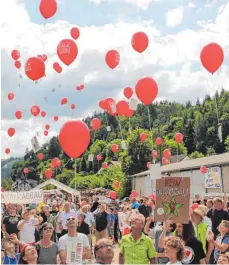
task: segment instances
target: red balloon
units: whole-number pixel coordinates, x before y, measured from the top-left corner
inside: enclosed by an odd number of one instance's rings
[[[201,166],[201,168],[200,169],[201,173],[205,174],[207,171],[207,167],[205,166]]]
[[[104,104],[104,100],[100,100],[99,103],[100,108],[104,110],[105,108]]]
[[[113,116],[116,115],[116,103],[112,98],[108,98],[104,100],[104,106],[108,113]]]
[[[42,153],[38,153],[37,155],[37,159],[41,161],[44,159],[44,155]]]
[[[22,117],[22,111],[19,110],[15,112],[15,115],[17,119],[21,119]]]
[[[171,151],[169,149],[165,149],[163,152],[163,156],[168,159],[171,157]]]
[[[102,165],[103,168],[107,168],[108,166],[107,162],[103,162]]]
[[[82,201],[81,203],[81,207],[85,206],[86,204],[87,206],[87,202],[86,201]]]
[[[5,191],[4,187],[1,187],[1,192],[4,192]]]
[[[20,57],[20,52],[17,50],[13,50],[11,53],[11,58],[12,56],[13,60],[18,60]]]
[[[36,105],[35,105],[31,107],[31,114],[34,116],[38,116],[40,112],[40,107]]]
[[[162,138],[158,137],[155,142],[157,146],[158,145],[161,145],[163,141]]]
[[[205,69],[212,74],[213,74],[219,69],[222,64],[224,60],[224,52],[222,48],[219,44],[215,43],[210,43],[203,48],[200,55],[201,62]]]
[[[120,56],[118,52],[119,51],[113,50],[109,50],[111,51],[108,51],[106,55],[105,60],[108,66],[112,69],[114,69],[119,64],[120,60]]]
[[[111,149],[114,153],[118,152],[119,148],[117,144],[113,144],[111,145]]]
[[[79,38],[80,34],[80,32],[78,28],[77,27],[73,27],[70,32],[72,38],[75,39],[75,40]]]
[[[65,39],[61,41],[60,41],[57,47],[57,53],[59,58],[64,64],[69,65],[75,60],[78,54],[78,48],[76,44],[73,40],[69,39]]]
[[[124,100],[120,101],[119,101],[116,106],[116,110],[118,115],[123,116],[125,116],[126,118],[127,114],[128,110],[129,110],[129,106],[128,102],[127,102]]]
[[[168,165],[169,164],[169,160],[167,158],[163,157],[162,162],[163,165]]]
[[[132,117],[134,113],[134,110],[133,110],[129,108],[128,109],[126,113],[126,117]]]
[[[59,117],[58,116],[54,116],[54,121],[58,121]]]
[[[67,98],[63,98],[61,101],[61,105],[67,104],[68,100]]]
[[[131,194],[133,198],[134,197],[137,197],[138,194],[134,189]]]
[[[50,167],[53,169],[55,168],[55,165],[51,163]]]
[[[71,104],[71,109],[75,109],[75,104]]]
[[[47,169],[46,171],[45,169],[45,176],[48,180],[49,179],[52,177],[52,170],[51,169]]]
[[[21,67],[21,62],[19,61],[15,61],[15,63],[14,64],[17,69],[20,69]]]
[[[84,89],[84,85],[82,84],[80,85],[79,85],[75,88],[79,91],[81,90]]]
[[[8,99],[11,100],[14,98],[14,93],[9,93],[8,95]]]
[[[92,128],[95,132],[97,130],[101,127],[101,123],[100,119],[96,118],[92,119],[90,124]]]
[[[147,162],[147,168],[150,169],[151,163],[152,162]]]
[[[128,99],[130,99],[132,97],[133,93],[133,91],[131,87],[126,87],[123,92],[125,97]]]
[[[97,155],[96,159],[97,157],[97,161],[101,161],[102,159],[102,155],[100,154],[98,155]]]
[[[54,70],[58,73],[61,73],[62,71],[62,67],[58,64],[60,63],[55,62],[53,65]]]
[[[153,207],[153,203],[154,202],[150,201],[148,202],[148,206],[150,206],[152,208]]]
[[[51,165],[52,164],[54,168],[60,166],[61,164],[61,160],[60,162],[59,158],[55,157],[56,158],[52,159]]]
[[[143,142],[147,139],[147,134],[145,133],[141,133],[140,136],[140,141]]]
[[[183,137],[182,133],[176,133],[175,137],[175,141],[179,144],[182,142],[183,138]]]
[[[44,136],[47,136],[48,135],[48,131],[46,129],[44,132]]]
[[[28,77],[29,78],[34,81],[39,79],[45,76],[45,65],[43,60],[37,57],[32,57],[28,59],[25,64],[25,72]]]
[[[28,174],[29,170],[28,168],[24,168],[23,172],[26,174]]]
[[[199,204],[197,203],[193,203],[191,207],[191,208],[193,211],[199,207]]]
[[[121,188],[120,187],[120,183],[121,182],[117,181],[114,183],[114,187],[117,189]]]
[[[72,158],[76,158],[80,156],[87,148],[89,144],[90,140],[90,132],[86,124],[82,121],[77,120],[75,121],[70,121],[65,123],[62,127],[59,134],[59,141],[61,146],[63,150],[68,156]]]
[[[41,59],[45,62],[47,60],[47,56],[48,55],[44,54],[41,56]]]
[[[148,36],[143,32],[139,32],[135,33],[132,37],[132,40],[131,41],[133,49],[138,52],[141,53],[147,49],[149,42]]]
[[[8,148],[6,148],[5,151],[6,154],[8,154],[12,151]]]
[[[49,130],[50,129],[50,125],[48,124],[46,124],[45,127],[46,130]]]
[[[42,111],[41,114],[42,117],[45,117],[46,116],[46,112],[44,111]]]
[[[9,128],[8,130],[8,134],[11,138],[15,133],[15,129],[13,128]]]
[[[114,191],[110,191],[109,197],[114,200],[117,198],[117,193]]]
[[[57,4],[56,0],[41,0],[39,8],[40,10],[41,15],[46,19],[50,18],[55,15],[55,14],[57,10]]]
[[[148,105],[152,104],[153,100],[157,97],[158,91],[158,87],[156,82],[153,78],[147,77],[140,79],[137,83],[135,87],[136,94],[138,98],[143,104]]]
[[[158,154],[156,150],[153,150],[152,152],[152,156],[155,160],[158,156]]]

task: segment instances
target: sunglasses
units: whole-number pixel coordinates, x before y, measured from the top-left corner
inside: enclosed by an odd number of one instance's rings
[[[69,218],[67,218],[67,221],[73,220],[77,220],[73,217]]]
[[[52,230],[52,227],[44,227],[44,230]]]
[[[109,244],[105,244],[107,245],[103,245],[99,247],[94,248],[96,249],[94,250],[97,251],[102,248],[104,248],[108,249],[109,248],[113,249],[113,245]]]

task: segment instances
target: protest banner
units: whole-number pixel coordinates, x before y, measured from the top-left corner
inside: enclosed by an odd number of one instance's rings
[[[190,190],[190,178],[186,177],[185,178],[179,177],[164,177],[164,178],[156,180],[156,202],[154,214],[155,218],[155,221],[161,222],[165,222],[166,220],[170,219],[174,221],[174,223],[184,223],[182,224],[188,223],[189,217]]]
[[[37,203],[42,202],[44,199],[44,191],[42,190],[32,190],[34,191],[16,192],[2,192],[1,195],[1,203],[13,203],[22,204]]]
[[[222,184],[221,183],[221,168],[219,167],[210,167],[212,168],[207,168],[207,172],[205,174],[205,188],[210,189],[208,188],[215,189],[221,188]]]

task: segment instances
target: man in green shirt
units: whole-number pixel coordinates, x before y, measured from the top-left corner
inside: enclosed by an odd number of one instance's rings
[[[143,231],[145,223],[145,217],[141,214],[137,214],[131,218],[131,233],[127,235],[122,237],[121,247],[119,257],[119,264],[155,264],[156,251],[155,250],[152,239],[144,234]]]

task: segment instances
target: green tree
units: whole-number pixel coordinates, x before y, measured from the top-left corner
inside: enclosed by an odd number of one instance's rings
[[[203,158],[205,156],[203,154],[197,151],[193,152],[193,153],[189,155],[190,159],[191,159]]]

